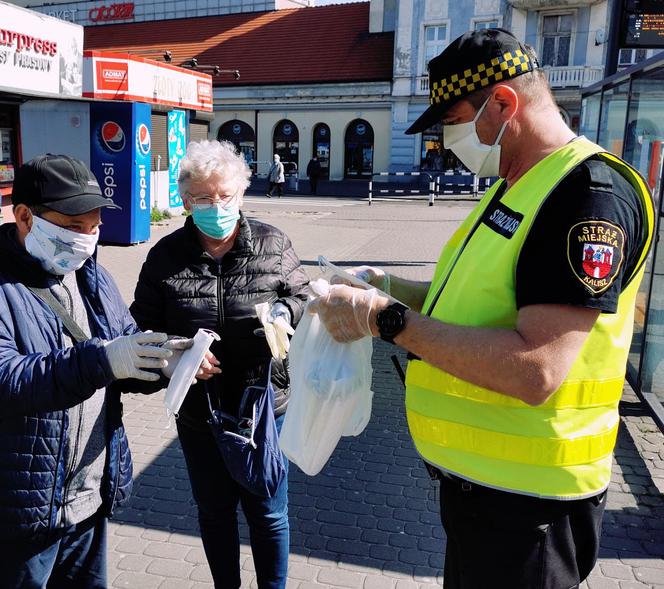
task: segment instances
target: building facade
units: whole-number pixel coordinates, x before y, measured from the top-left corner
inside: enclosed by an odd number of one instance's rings
[[[392,92],[391,170],[395,171],[448,169],[457,165],[449,154],[440,151],[440,128],[433,128],[421,135],[407,137],[403,132],[427,108],[429,93],[427,62],[442,51],[451,41],[466,31],[492,27],[503,27],[510,30],[520,39],[534,48],[547,75],[562,116],[571,128],[578,130],[582,88],[598,81],[603,75],[608,24],[608,2],[604,0],[478,0],[472,2],[455,3],[447,0],[378,0],[373,2],[375,31],[393,25],[395,32],[394,73]],[[623,60],[639,58],[630,51],[630,55],[621,53]]]
[[[571,128],[578,131],[581,89],[601,79],[605,67],[611,0],[476,0],[456,3],[449,0],[373,0],[344,5],[315,7],[315,0],[188,0],[180,3],[167,0],[137,0],[130,4],[111,4],[112,0],[67,3],[57,0],[32,7],[86,24],[86,49],[117,50],[159,59],[167,50],[175,65],[199,64],[239,72],[239,80],[225,74],[214,78],[214,118],[210,126],[210,137],[233,141],[260,174],[264,174],[275,152],[303,177],[307,162],[315,152],[323,164],[324,175],[330,179],[365,178],[378,171],[438,171],[463,168],[451,153],[441,149],[439,125],[416,137],[403,133],[428,105],[429,91],[427,64],[455,38],[468,30],[504,26],[535,49],[550,83],[562,116]],[[642,60],[653,52],[645,49],[621,49],[619,59],[620,68]]]
[[[254,12],[313,6],[315,0],[190,0],[185,1],[167,0],[134,0],[130,2],[122,0],[85,0],[81,1],[61,0],[17,0],[12,3],[49,16],[87,26],[95,26],[113,23],[144,22],[149,21]]]
[[[404,131],[428,107],[429,85],[427,66],[429,60],[439,54],[450,42],[466,31],[492,27],[503,27],[511,31],[521,40],[534,48],[548,79],[564,120],[573,130],[578,131],[582,89],[602,79],[605,68],[612,0],[482,0],[458,3],[442,0],[372,0],[372,31],[395,30],[394,72],[392,94],[392,131],[390,160],[392,171],[435,171],[460,167],[454,156],[441,150],[439,126],[417,136],[405,136]],[[623,68],[641,62],[653,54],[654,50],[619,48],[618,67]]]
[[[168,52],[173,64],[190,64],[194,58],[198,67],[212,71],[218,65],[222,73],[214,78],[214,118],[210,127],[210,138],[230,140],[241,150],[259,175],[265,175],[275,153],[279,154],[288,171],[302,178],[306,177],[306,166],[315,153],[320,159],[324,178],[332,180],[370,178],[373,172],[388,170],[390,163],[392,63],[394,34],[390,31],[369,33],[370,3],[360,3],[214,16],[91,27],[86,27],[85,48],[128,52],[146,56]],[[232,74],[237,69],[239,77]]]

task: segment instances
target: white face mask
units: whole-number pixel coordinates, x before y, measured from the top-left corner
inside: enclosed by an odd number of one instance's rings
[[[65,229],[34,215],[32,227],[25,239],[25,246],[28,253],[40,262],[44,270],[52,274],[63,275],[81,268],[85,262],[94,252],[99,236],[98,230],[93,234],[82,234]]]
[[[499,170],[501,149],[500,142],[509,120],[503,124],[493,145],[486,145],[481,142],[477,133],[476,124],[491,97],[488,97],[471,122],[443,126],[443,137],[444,147],[453,151],[465,166],[480,177],[486,177],[499,176]]]

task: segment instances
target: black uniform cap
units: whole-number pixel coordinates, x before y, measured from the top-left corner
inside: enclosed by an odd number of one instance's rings
[[[497,28],[466,32],[456,39],[439,55],[429,62],[429,75],[430,107],[406,130],[406,134],[413,134],[421,132],[433,126],[441,120],[446,110],[456,103],[470,94],[490,85],[515,77],[539,67],[536,57],[509,31]]]

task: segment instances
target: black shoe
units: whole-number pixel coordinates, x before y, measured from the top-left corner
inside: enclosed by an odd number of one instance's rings
[[[272,195],[268,193],[267,193],[264,195],[268,198],[271,198]]]

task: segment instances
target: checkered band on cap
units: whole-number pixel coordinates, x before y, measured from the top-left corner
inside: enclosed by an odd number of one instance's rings
[[[465,69],[462,73],[453,74],[449,77],[433,83],[430,90],[430,104],[440,104],[451,98],[469,94],[494,83],[514,77],[532,70],[536,67],[529,55],[520,49],[517,49],[494,58],[488,64],[480,64],[471,69]]]

